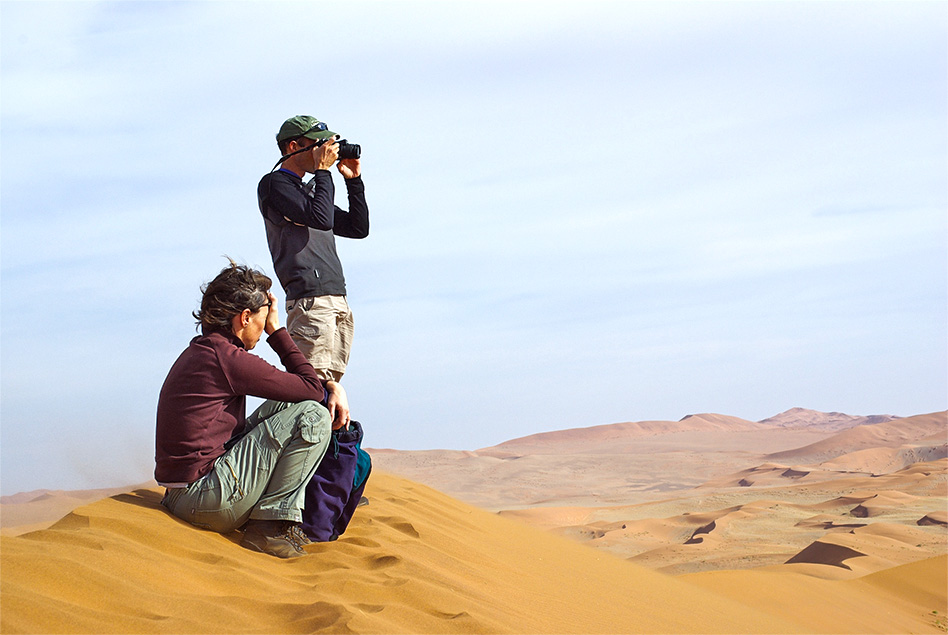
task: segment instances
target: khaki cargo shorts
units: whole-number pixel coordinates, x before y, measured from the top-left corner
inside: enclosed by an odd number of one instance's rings
[[[354,328],[353,317],[345,296],[337,295],[303,298],[287,301],[287,330],[299,349],[313,366],[322,379],[339,381],[346,370],[351,347]]]

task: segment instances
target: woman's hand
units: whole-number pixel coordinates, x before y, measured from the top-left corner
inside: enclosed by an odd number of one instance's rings
[[[279,312],[278,308],[277,299],[272,292],[268,292],[268,296],[270,303],[264,329],[268,336],[280,328]]]
[[[351,420],[348,401],[346,393],[342,385],[334,381],[327,381],[325,385],[327,390],[329,391],[328,406],[329,413],[332,420],[332,429],[337,430],[343,427],[347,429]]]

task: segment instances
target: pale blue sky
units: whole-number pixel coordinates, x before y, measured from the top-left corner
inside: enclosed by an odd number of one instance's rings
[[[361,146],[373,232],[365,241],[339,240],[356,321],[355,346],[345,383],[370,447],[474,449],[544,430],[717,412],[758,420],[795,406],[854,414],[918,414],[948,407],[948,97],[948,4],[941,2],[617,2],[305,2],[4,2],[0,3],[2,212],[2,491],[126,485],[152,476],[154,405],[166,371],[195,332],[191,314],[201,286],[225,265],[224,254],[273,274],[254,188],[278,157],[273,136],[287,116],[312,113]]]

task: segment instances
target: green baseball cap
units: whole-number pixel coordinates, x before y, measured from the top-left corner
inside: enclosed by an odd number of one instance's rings
[[[314,117],[306,115],[299,115],[287,119],[282,125],[276,136],[277,143],[290,139],[305,137],[315,140],[321,140],[334,137],[337,133],[330,131],[325,123],[320,121]]]

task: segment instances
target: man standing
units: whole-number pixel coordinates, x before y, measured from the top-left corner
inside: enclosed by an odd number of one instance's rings
[[[285,120],[276,137],[281,154],[281,168],[264,176],[258,186],[258,204],[264,218],[268,242],[276,273],[286,293],[287,303],[287,326],[291,337],[322,378],[339,381],[347,368],[353,333],[353,318],[347,302],[343,268],[336,252],[335,237],[363,238],[368,235],[369,221],[359,158],[339,158],[338,135],[314,117],[302,115]],[[329,170],[334,164],[345,179],[348,196],[349,212],[334,205],[334,184]],[[315,176],[305,185],[301,177],[309,172]]]
[[[349,410],[345,392],[337,382],[321,380],[281,326],[275,297],[270,291],[271,281],[263,273],[232,263],[202,289],[201,309],[195,313],[203,334],[194,338],[172,366],[161,389],[157,407],[155,479],[167,490],[161,504],[176,516],[196,526],[225,533],[247,524],[241,546],[287,559],[303,555],[302,545],[309,542],[301,528],[305,489],[326,453],[332,431],[349,425]],[[250,353],[263,333],[287,370],[283,371]],[[252,415],[245,417],[246,395],[268,399]]]

